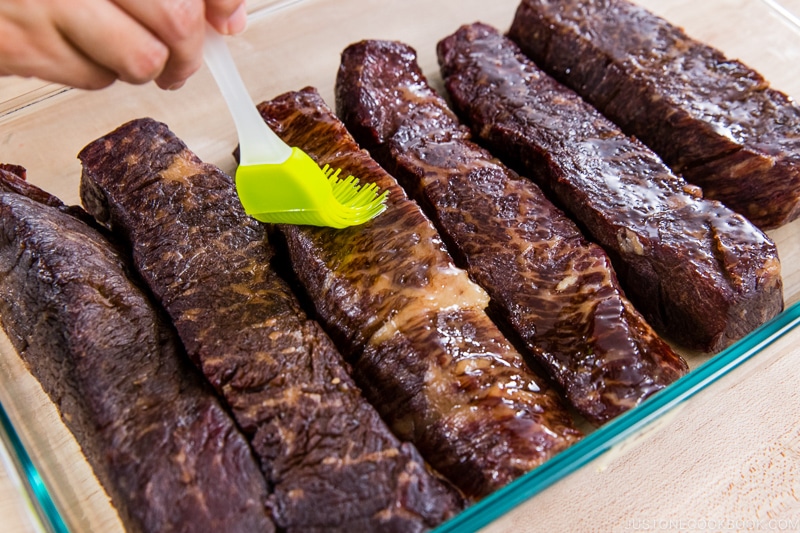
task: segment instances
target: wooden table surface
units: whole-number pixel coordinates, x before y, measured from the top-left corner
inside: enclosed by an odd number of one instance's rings
[[[790,333],[653,424],[644,433],[611,450],[490,524],[486,531],[508,531],[767,530],[800,531],[800,329]],[[84,145],[133,117],[150,116],[167,123],[202,158],[232,172],[235,130],[210,75],[203,69],[179,91],[165,92],[154,87],[118,84],[98,92],[79,91],[28,79],[0,78],[0,162],[21,164],[29,169],[29,180],[70,203],[78,203],[79,166],[76,155]],[[417,0],[292,0],[251,3],[250,27],[243,36],[228,40],[252,96],[259,100],[314,84],[329,103],[333,104],[333,82],[341,50],[348,44],[363,38],[401,39],[418,49],[420,64],[434,86],[440,86],[434,44],[464,23],[480,20],[506,30],[510,23],[518,0],[439,0],[430,3]],[[123,530],[115,512],[53,406],[5,338],[0,333],[0,398],[69,528],[77,532],[111,532]],[[778,88],[800,98],[800,19],[800,0],[638,0],[642,4],[685,28],[687,32],[756,68]],[[12,533],[41,531],[9,456],[0,452],[0,531]],[[780,247],[787,305],[800,301],[800,225],[799,221],[769,233]],[[686,353],[695,368],[709,357]]]

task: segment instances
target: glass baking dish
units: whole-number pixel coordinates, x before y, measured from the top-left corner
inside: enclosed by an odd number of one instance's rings
[[[640,406],[610,422],[552,460],[476,504],[440,527],[438,531],[472,531],[543,530],[730,529],[798,515],[799,472],[792,468],[781,468],[780,457],[798,458],[800,454],[800,399],[793,393],[800,371],[791,364],[800,354],[800,220],[769,233],[777,243],[782,262],[786,310],[773,321],[715,357],[682,351],[693,372]],[[79,164],[75,156],[84,145],[130,119],[147,115],[166,123],[203,159],[233,172],[234,125],[208,72],[202,70],[177,92],[163,92],[152,86],[115,85],[100,92],[86,92],[31,80],[0,77],[0,161],[26,166],[29,180],[69,203],[78,203]],[[358,0],[290,0],[251,2],[249,30],[228,42],[253,98],[259,101],[312,84],[332,106],[334,80],[340,53],[351,42],[368,38],[403,40],[416,48],[421,66],[434,86],[441,89],[434,44],[462,24],[480,20],[506,30],[519,0],[439,0],[435,2]],[[5,531],[123,531],[119,519],[54,407],[4,336],[0,334],[0,505]],[[690,35],[710,43],[760,71],[776,88],[800,97],[800,0],[639,0],[642,4],[685,28]]]

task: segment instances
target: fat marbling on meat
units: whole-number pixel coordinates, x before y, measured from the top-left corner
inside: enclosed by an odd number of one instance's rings
[[[0,177],[0,321],[14,347],[55,405],[112,501],[126,530],[157,533],[220,530],[245,533],[267,533],[275,530],[266,508],[267,486],[244,436],[188,359],[167,317],[132,277],[128,258],[106,239],[105,235],[82,220],[90,218],[77,207],[66,207],[59,200],[18,177],[19,169],[1,166]]]
[[[474,280],[489,292],[493,310],[523,342],[527,354],[552,376],[576,410],[594,424],[602,424],[673,382],[687,371],[687,364],[658,336],[624,296],[608,257],[600,246],[586,241],[576,225],[551,203],[532,181],[519,176],[470,139],[469,129],[461,125],[444,100],[428,84],[416,60],[415,50],[399,42],[364,41],[348,46],[343,53],[336,84],[337,111],[350,131],[428,212],[455,257],[459,258]]]
[[[720,51],[688,36],[682,29],[628,0],[521,0],[508,35],[540,66],[587,100],[627,132],[651,147],[674,171],[703,189],[705,196],[722,202],[764,229],[775,228],[800,216],[800,107],[789,96],[775,89],[757,72],[737,60],[729,59]]]
[[[258,106],[264,119],[288,144],[300,147],[318,161],[389,191],[386,211],[366,224],[341,230],[298,226],[282,226],[294,269],[314,305],[316,314],[351,363],[359,385],[398,435],[415,443],[427,460],[471,497],[482,497],[534,468],[576,441],[580,435],[558,396],[541,377],[528,369],[523,359],[485,313],[488,297],[461,269],[456,268],[433,224],[393,179],[357,144],[314,88],[285,94]]]
[[[438,44],[438,55],[446,87],[455,108],[475,133],[496,155],[540,184],[609,254],[628,297],[658,331],[686,347],[716,353],[781,312],[783,305],[780,265],[776,245],[751,222],[716,201],[704,199],[699,191],[671,172],[650,149],[624,133],[572,91],[555,81],[525,56],[513,42],[488,25],[479,23],[463,26]]]
[[[149,119],[135,119],[90,144],[79,154],[83,165],[82,198],[89,211],[106,223],[130,246],[136,268],[170,316],[190,356],[225,401],[253,447],[272,492],[269,501],[276,525],[284,531],[423,531],[434,527],[461,510],[462,500],[452,486],[430,470],[412,444],[398,440],[356,387],[341,356],[317,322],[309,320],[292,290],[273,265],[277,259],[266,226],[245,215],[231,178],[213,165],[203,163],[165,124]]]

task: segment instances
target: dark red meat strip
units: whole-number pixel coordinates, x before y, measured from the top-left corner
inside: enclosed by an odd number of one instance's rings
[[[800,107],[786,95],[771,88],[761,75],[738,61],[727,59],[721,52],[687,36],[683,30],[627,0],[522,0],[509,34],[536,63],[590,102],[630,135],[634,135],[658,153],[668,165],[687,180],[702,187],[706,197],[719,200],[764,229],[780,226],[800,216]]]
[[[540,377],[531,372],[484,311],[489,297],[452,263],[436,230],[414,201],[409,200],[394,179],[358,147],[345,128],[312,88],[286,94],[258,106],[264,118],[290,145],[298,146],[318,160],[389,191],[388,210],[367,224],[342,230],[282,225],[295,271],[310,297],[320,319],[353,366],[358,383],[400,437],[414,441],[427,460],[470,496],[481,497],[522,475],[577,440],[579,435],[557,396]]]
[[[613,123],[535,66],[514,43],[489,26],[476,24],[464,27],[438,44],[438,52],[445,83],[456,109],[493,152],[534,179],[572,215],[611,256],[625,291],[652,325],[686,347],[714,352],[724,348],[781,311],[783,304],[779,261],[775,244],[747,220],[715,201],[702,199],[698,191],[673,174],[647,147],[623,134]]]
[[[425,207],[456,257],[461,257],[472,278],[488,291],[497,313],[523,341],[528,352],[559,384],[574,407],[593,423],[602,424],[675,380],[687,370],[686,363],[662,341],[623,295],[608,257],[600,247],[585,240],[575,224],[554,206],[531,180],[522,179],[470,140],[469,131],[459,123],[442,98],[428,85],[416,60],[416,52],[405,44],[383,41],[366,41],[349,46],[343,53],[336,86],[337,111],[359,142]]]
[[[56,405],[115,506],[126,529],[152,533],[204,531],[211,530],[250,533],[275,531],[266,508],[267,486],[245,438],[190,363],[166,317],[130,279],[127,262],[103,236],[77,218],[58,199],[13,175],[0,167],[0,314],[2,325],[23,360]]]
[[[413,446],[398,441],[354,384],[339,353],[317,323],[307,318],[290,288],[270,264],[275,259],[265,226],[244,215],[231,178],[212,165],[203,164],[165,125],[146,118],[130,122],[86,147],[80,155],[83,164],[82,197],[87,209],[130,242],[136,267],[169,313],[188,352],[226,402],[250,440],[273,492],[270,500],[276,525],[287,531],[417,531],[429,529],[459,511],[462,501],[452,487],[431,472]]]

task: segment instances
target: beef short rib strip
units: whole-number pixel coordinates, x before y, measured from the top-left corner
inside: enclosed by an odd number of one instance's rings
[[[478,23],[464,27],[438,44],[439,62],[454,106],[493,152],[540,183],[609,253],[627,295],[653,326],[686,347],[713,352],[719,351],[780,312],[783,305],[780,265],[774,243],[742,216],[734,213],[718,202],[703,199],[698,191],[673,174],[647,147],[629,137],[570,90],[550,78],[522,54],[515,44],[491,27]]]
[[[231,408],[234,416],[250,440],[273,492],[270,499],[275,524],[286,531],[420,531],[433,527],[460,510],[461,499],[453,489],[429,469],[414,447],[397,440],[354,384],[339,353],[317,323],[307,319],[289,286],[270,265],[275,256],[265,226],[244,215],[232,179],[212,165],[203,164],[164,124],[144,118],[126,124],[87,146],[80,155],[83,164],[82,197],[90,212],[113,227],[131,246],[136,267],[169,313],[190,356]]]
[[[27,182],[27,169],[21,166],[12,164],[0,163],[0,192],[4,192],[15,193],[29,198],[44,205],[61,210],[67,209],[67,207],[61,200],[47,192]]]
[[[337,112],[359,143],[375,154],[376,160],[425,206],[438,229],[465,264],[470,276],[489,293],[497,313],[523,341],[528,351],[562,388],[568,400],[585,418],[598,425],[632,407],[684,374],[688,366],[652,329],[622,294],[608,256],[598,245],[587,242],[573,222],[558,210],[532,181],[521,178],[469,139],[470,135],[427,82],[416,60],[416,51],[401,43],[382,41],[365,41],[349,46],[343,53],[336,84]]]
[[[267,486],[246,440],[186,357],[167,318],[129,278],[127,261],[96,231],[72,215],[58,199],[0,169],[0,317],[5,330],[23,360],[55,404],[113,502],[128,532],[183,532],[212,530],[250,533],[275,531],[266,509]]]
[[[455,267],[433,225],[387,173],[359,147],[314,89],[306,88],[258,105],[263,117],[290,145],[299,146],[322,164],[328,164],[389,191],[388,210],[367,224],[342,230],[282,225],[295,272],[307,291],[321,321],[353,366],[358,384],[400,437],[414,442],[429,462],[471,497],[483,496],[530,470],[578,439],[579,435],[554,392],[541,379],[527,369],[520,354],[514,350],[483,310],[489,301],[484,291],[468,279],[467,273]]]
[[[97,223],[95,219],[79,206],[65,205],[61,200],[36,186],[26,181],[27,169],[18,165],[0,163],[0,191],[12,192],[29,198],[45,205],[56,208],[81,220],[100,232],[107,239],[113,237],[105,228]]]
[[[603,112],[630,135],[634,135],[660,155],[664,161],[687,180],[702,187],[706,197],[719,200],[764,229],[780,226],[800,216],[800,108],[786,95],[774,89],[757,72],[737,61],[727,59],[720,51],[688,37],[683,30],[627,0],[521,0],[509,34],[537,64]]]

